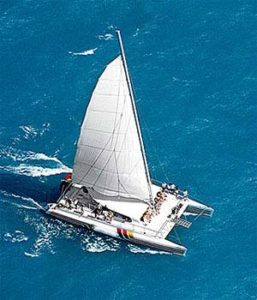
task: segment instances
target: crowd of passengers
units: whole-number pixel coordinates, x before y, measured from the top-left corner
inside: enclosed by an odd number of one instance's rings
[[[161,190],[162,191],[158,191],[150,208],[150,206],[149,206],[141,218],[141,222],[142,221],[145,223],[150,223],[154,215],[158,215],[160,212],[161,206],[164,201],[166,201],[167,196],[166,193]]]
[[[95,218],[101,219],[106,222],[111,223],[114,213],[106,207],[99,204],[98,207],[97,205],[93,211],[94,215],[95,213]],[[84,211],[83,209],[83,205],[82,205],[77,201],[79,200],[71,201],[68,197],[63,204],[63,202],[59,202],[57,205],[57,207],[65,207],[69,209],[74,209],[78,211],[79,211],[82,215]]]
[[[59,208],[65,207],[69,209],[71,209],[80,210],[82,214],[83,212],[83,205],[78,202],[80,201],[76,200],[72,201],[71,199],[67,198],[63,201],[60,201],[57,205],[57,207],[61,207]]]
[[[188,198],[188,194],[187,190],[180,190],[179,187],[172,183],[168,184],[164,182],[161,186],[161,190],[157,192],[152,205],[148,207],[141,218],[141,220],[145,223],[150,223],[153,217],[156,215],[160,214],[161,207],[163,203],[167,200],[167,194],[171,194],[175,196],[178,200],[187,200]],[[171,214],[176,216],[183,205],[180,201],[176,206],[172,209]]]
[[[103,208],[103,206],[99,204],[93,211],[94,215],[95,213],[95,218],[102,219],[102,220],[108,222],[106,223],[111,223],[112,220],[114,215],[112,211],[106,208],[108,207],[104,206]]]
[[[187,199],[188,197],[188,191],[186,190],[180,190],[179,187],[172,183],[168,184],[164,182],[161,187],[163,192],[172,194],[173,195],[180,200],[183,199]]]

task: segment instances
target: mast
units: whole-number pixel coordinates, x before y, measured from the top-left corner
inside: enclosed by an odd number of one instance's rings
[[[139,136],[141,150],[143,155],[143,160],[146,172],[146,177],[147,177],[149,196],[151,202],[153,199],[152,195],[151,182],[150,176],[147,163],[145,151],[142,137],[140,127],[139,121],[137,113],[135,101],[134,94],[131,82],[130,77],[127,66],[126,58],[122,40],[121,33],[118,29],[116,32],[117,34],[120,48],[123,65],[124,66],[127,83],[128,83],[129,91],[132,101],[132,106],[134,115],[136,122],[137,131]]]

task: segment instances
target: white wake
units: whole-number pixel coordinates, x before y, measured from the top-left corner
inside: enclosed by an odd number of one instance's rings
[[[1,201],[2,202],[7,203],[11,205],[18,206],[16,207],[34,210],[37,209],[44,210],[44,209],[38,202],[33,199],[29,197],[26,197],[14,194],[15,193],[8,193],[7,191],[1,190],[0,191],[0,197],[2,194]],[[9,201],[9,198],[17,200],[15,201],[17,202],[11,201]],[[8,200],[3,199],[5,198],[8,198]],[[32,205],[33,206],[28,206],[28,204]]]
[[[104,40],[108,41],[109,40],[113,40],[114,36],[112,34],[108,33],[103,35],[98,35],[98,39],[100,40]]]
[[[10,166],[2,167],[1,165],[0,169],[2,169],[5,171],[20,175],[23,175],[33,177],[49,176],[56,175],[64,173],[67,173],[72,171],[72,169],[64,165],[54,168],[46,168],[38,166],[33,166],[26,164],[21,164],[18,166]]]
[[[49,156],[43,153],[37,153],[30,151],[22,151],[9,147],[0,150],[0,155],[3,162],[1,167],[0,165],[0,170],[16,174],[34,177],[49,176],[70,172],[73,170],[61,162],[57,157]],[[8,162],[4,165],[5,160]]]
[[[71,52],[71,51],[68,53],[76,56],[84,56],[93,55],[97,49],[98,48],[95,48],[87,50],[80,52]]]
[[[130,252],[134,253],[135,254],[146,254],[157,255],[155,254],[160,255],[171,255],[173,254],[168,252],[155,250],[148,248],[141,248],[137,246],[130,244],[128,246]]]

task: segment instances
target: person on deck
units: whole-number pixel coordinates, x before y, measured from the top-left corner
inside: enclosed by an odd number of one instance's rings
[[[167,183],[165,182],[163,182],[161,186],[162,188],[162,190],[163,192],[167,190]]]
[[[72,179],[72,173],[67,173],[65,177],[66,182],[67,181],[71,181]]]
[[[183,192],[183,198],[186,199],[188,198],[188,192],[189,191],[185,190]]]

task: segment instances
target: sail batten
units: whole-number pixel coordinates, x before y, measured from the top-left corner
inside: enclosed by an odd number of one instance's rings
[[[123,198],[139,201],[149,201],[149,194],[147,172],[142,151],[142,147],[133,109],[133,105],[122,58],[123,57],[119,56],[110,63],[109,63],[98,80],[90,100],[82,126],[77,148],[73,172],[73,181],[78,184],[87,186],[104,195],[108,196],[112,196],[116,199]]]

